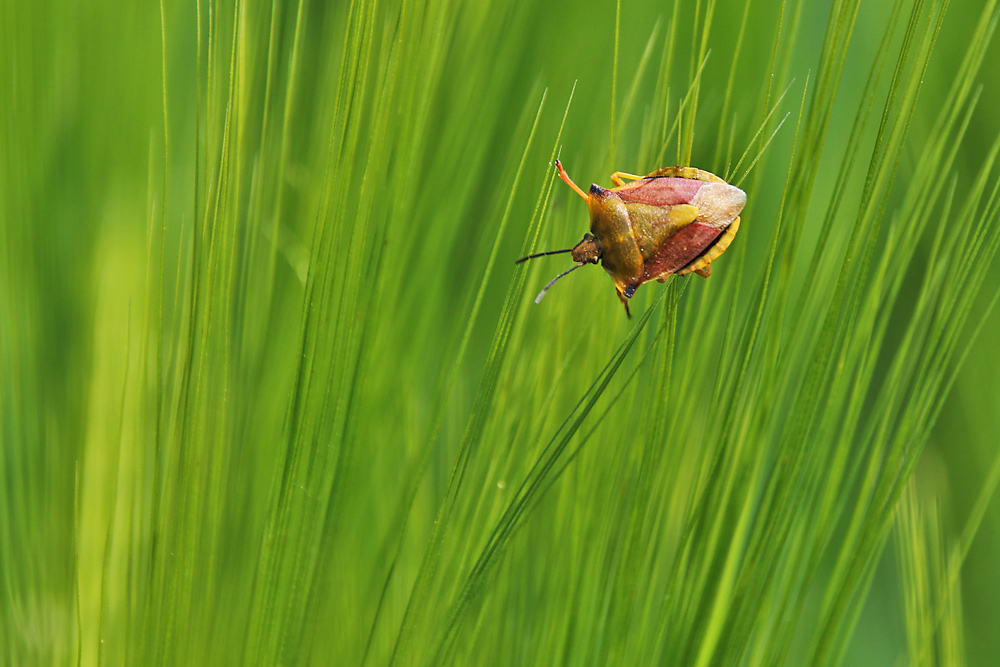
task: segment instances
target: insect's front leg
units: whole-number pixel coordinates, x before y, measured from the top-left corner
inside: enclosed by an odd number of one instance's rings
[[[618,171],[612,174],[610,178],[613,184],[617,187],[624,185],[626,179],[631,180],[639,180],[644,177],[624,172]]]
[[[631,315],[630,312],[628,299],[621,292],[616,289],[616,293],[618,297],[623,304],[628,318],[631,319]]]

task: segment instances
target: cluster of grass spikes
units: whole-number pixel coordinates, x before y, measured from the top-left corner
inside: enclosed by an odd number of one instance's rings
[[[0,72],[11,95],[2,108],[0,171],[0,662],[7,664],[350,664],[363,665],[666,664],[671,665],[882,664],[883,654],[915,665],[965,661],[961,568],[1000,478],[1000,456],[987,471],[972,513],[950,534],[935,499],[919,492],[913,471],[1000,290],[992,264],[1000,244],[1000,127],[983,139],[979,81],[999,14],[995,0],[956,12],[947,0],[893,0],[875,11],[858,0],[833,1],[826,16],[804,1],[759,0],[732,14],[710,0],[647,8],[602,3],[564,28],[598,47],[546,47],[570,14],[569,6],[359,0],[325,6],[224,1],[122,11],[108,2],[86,10],[8,5],[0,15]],[[515,258],[575,241],[587,230],[585,209],[555,175],[556,158],[582,183],[619,170],[642,174],[676,163],[713,171],[749,194],[740,233],[706,280],[691,275],[640,287],[627,320],[606,276],[596,268],[573,273],[536,306],[531,297],[566,264],[563,256],[514,265]],[[858,623],[889,571],[898,631],[876,646]],[[943,37],[953,12],[963,24],[959,50]],[[951,77],[931,76],[943,57]],[[980,162],[961,163],[971,142]]]

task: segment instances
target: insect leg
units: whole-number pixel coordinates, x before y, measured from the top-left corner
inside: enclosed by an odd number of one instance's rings
[[[624,172],[618,171],[612,174],[610,178],[613,184],[617,187],[624,185],[626,179],[631,180],[639,180],[644,177]]]
[[[589,196],[583,192],[583,190],[572,181],[564,169],[560,161],[557,159],[555,163],[559,173],[560,178],[585,200],[589,202]]]
[[[629,306],[628,299],[624,297],[622,293],[616,289],[616,293],[618,297],[623,304],[628,318],[631,319],[631,316]]]

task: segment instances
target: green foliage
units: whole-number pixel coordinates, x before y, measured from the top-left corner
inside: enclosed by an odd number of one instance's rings
[[[957,664],[996,654],[996,638],[976,618],[991,613],[1000,581],[965,565],[995,558],[999,532],[990,500],[1000,475],[988,414],[1000,414],[994,305],[1000,284],[993,262],[1000,244],[1000,100],[987,71],[998,3],[937,0],[717,3],[524,3],[478,2],[212,3],[141,5],[4,2],[0,6],[0,235],[0,664],[671,664]],[[692,275],[640,287],[627,321],[602,270],[575,271],[536,306],[535,290],[568,266],[565,256],[513,265],[519,255],[572,245],[586,230],[587,212],[554,175],[556,157],[581,184],[676,164],[707,168],[748,191],[742,229],[707,281]],[[976,552],[978,528],[993,551]]]

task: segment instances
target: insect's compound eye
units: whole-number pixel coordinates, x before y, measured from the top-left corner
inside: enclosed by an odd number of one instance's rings
[[[627,298],[631,298],[634,294],[636,290],[636,286],[628,286],[625,290],[623,295]]]

